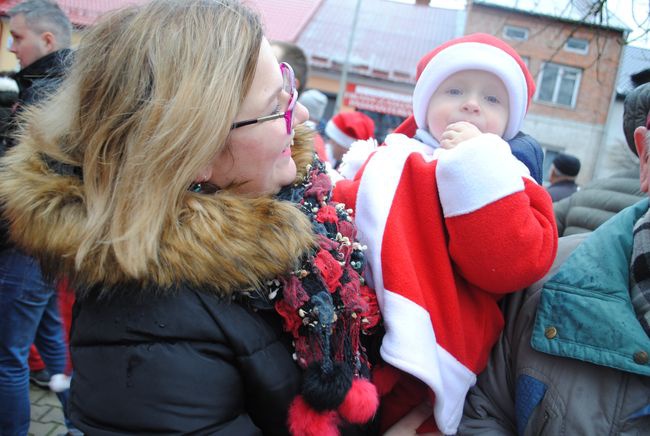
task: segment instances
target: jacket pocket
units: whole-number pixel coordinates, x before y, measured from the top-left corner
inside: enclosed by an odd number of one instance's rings
[[[515,400],[515,411],[517,422],[517,431],[518,435],[533,436],[538,436],[551,435],[555,436],[563,434],[562,415],[554,404],[552,392],[545,383],[538,379],[529,375],[523,374],[518,377],[516,385]]]

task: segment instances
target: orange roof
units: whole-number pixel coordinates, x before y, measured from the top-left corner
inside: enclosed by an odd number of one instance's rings
[[[264,23],[266,36],[271,40],[295,41],[302,30],[309,21],[323,0],[244,0],[242,1],[261,15]],[[151,0],[56,0],[75,26],[87,26],[93,24],[99,16],[109,11],[136,4],[142,4]],[[4,14],[15,5],[19,4],[22,0],[0,0],[0,15]]]
[[[304,28],[309,22],[314,14],[320,6],[323,0],[243,0],[243,3],[259,13],[263,20],[265,31],[265,36],[270,40],[278,40],[290,42],[295,42]]]
[[[361,2],[355,37],[350,56],[350,72],[366,77],[410,84],[415,84],[416,66],[421,57],[440,44],[463,34],[466,11],[433,7],[382,0]],[[349,0],[325,0],[317,12],[299,36],[297,43],[305,52],[308,57],[310,66],[331,71],[341,70],[345,58],[356,2]]]
[[[56,0],[61,8],[68,16],[71,22],[77,26],[86,26],[95,22],[99,16],[109,11],[125,7],[131,5],[145,3],[150,0]],[[5,14],[10,9],[21,2],[21,0],[0,0],[0,14]]]

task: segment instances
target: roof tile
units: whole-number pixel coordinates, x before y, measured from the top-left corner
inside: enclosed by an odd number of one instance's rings
[[[280,40],[290,42],[295,42],[303,29],[307,24],[321,4],[324,0],[245,0],[242,2],[260,14],[264,23],[266,37],[271,40]]]
[[[143,4],[150,0],[56,0],[61,8],[68,16],[70,20],[74,25],[81,26],[86,26],[95,22],[99,16],[109,11],[119,9],[131,5]],[[21,0],[6,0],[0,3],[0,14],[4,14],[13,7],[21,2]]]
[[[387,72],[389,80],[414,83],[416,64],[422,56],[440,44],[463,34],[465,11],[399,3],[385,0],[376,0],[371,2],[362,2],[350,59],[352,71],[362,75],[385,78]],[[348,0],[324,0],[322,5],[299,37],[297,43],[305,52],[313,65],[328,68],[343,64],[351,29],[356,2]]]

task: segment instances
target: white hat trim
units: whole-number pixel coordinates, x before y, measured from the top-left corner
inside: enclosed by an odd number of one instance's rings
[[[327,136],[335,141],[344,148],[349,149],[352,143],[358,139],[347,135],[341,130],[336,125],[331,119],[326,125],[325,132]]]
[[[487,43],[473,42],[454,44],[442,50],[431,59],[423,71],[415,86],[413,97],[413,110],[416,123],[419,128],[427,129],[426,115],[431,97],[440,84],[451,75],[459,71],[472,70],[480,70],[489,72],[494,74],[502,80],[509,94],[509,119],[503,138],[509,140],[519,131],[527,110],[528,95],[526,79],[520,66],[512,56],[501,49]]]

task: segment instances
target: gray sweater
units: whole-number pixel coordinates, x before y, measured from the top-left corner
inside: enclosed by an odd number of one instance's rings
[[[458,435],[625,435],[650,435],[650,365],[648,358],[650,339],[637,320],[630,301],[628,275],[634,222],[649,208],[646,200],[627,210],[590,235],[576,235],[560,239],[557,258],[553,268],[544,279],[525,290],[508,296],[505,307],[506,325],[503,334],[493,350],[488,366],[468,395]]]

